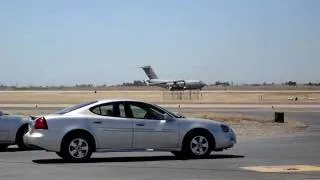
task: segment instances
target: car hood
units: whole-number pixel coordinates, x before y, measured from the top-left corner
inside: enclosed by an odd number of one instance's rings
[[[194,122],[209,124],[223,124],[223,123],[216,120],[207,119],[199,118],[189,117],[185,117],[187,118],[181,118],[184,120]]]

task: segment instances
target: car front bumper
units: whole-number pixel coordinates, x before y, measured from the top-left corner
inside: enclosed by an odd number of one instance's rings
[[[234,147],[234,146],[237,142],[237,140],[236,135],[233,129],[231,127],[229,132],[221,132],[217,134],[216,135],[216,145],[215,149],[220,149],[218,150],[225,149],[226,149]]]

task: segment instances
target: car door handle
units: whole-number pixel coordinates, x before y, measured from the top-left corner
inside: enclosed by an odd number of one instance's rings
[[[138,123],[135,125],[140,126],[145,126],[145,124],[143,123]]]
[[[99,121],[94,121],[93,123],[97,124],[101,124],[103,122]]]

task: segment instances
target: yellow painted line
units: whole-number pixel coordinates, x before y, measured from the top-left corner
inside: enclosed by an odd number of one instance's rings
[[[320,171],[320,166],[318,165],[281,165],[277,166],[258,166],[244,167],[240,167],[243,169],[260,172],[275,172],[273,173],[280,172],[303,172],[316,171]]]

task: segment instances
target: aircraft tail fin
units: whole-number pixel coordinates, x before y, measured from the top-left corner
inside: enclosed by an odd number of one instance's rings
[[[141,67],[144,71],[146,75],[147,75],[149,79],[158,79],[158,77],[154,71],[151,66],[145,66]]]

